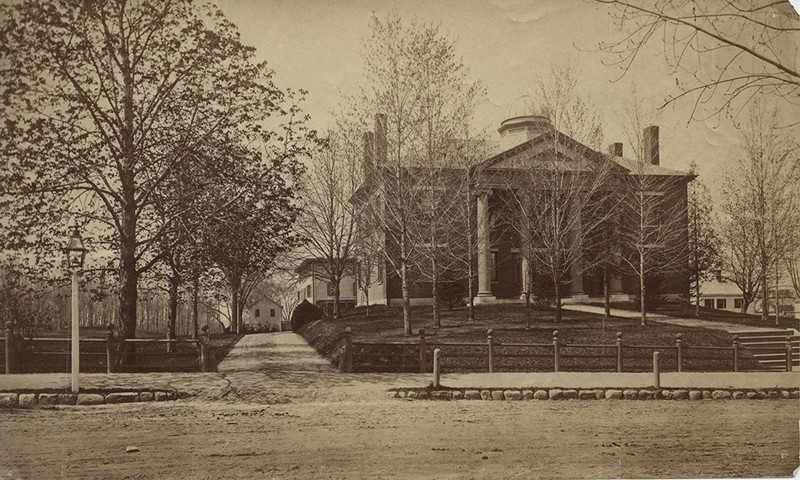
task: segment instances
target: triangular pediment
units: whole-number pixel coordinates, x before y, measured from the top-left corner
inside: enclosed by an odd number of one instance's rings
[[[605,161],[604,156],[565,135],[555,132],[550,132],[511,148],[489,159],[478,167],[485,170],[511,170],[537,168],[546,169],[581,169],[586,168],[588,162],[600,162]]]

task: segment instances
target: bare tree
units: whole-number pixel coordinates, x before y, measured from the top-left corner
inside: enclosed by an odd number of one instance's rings
[[[346,122],[339,122],[337,129],[329,132],[326,144],[314,158],[303,186],[302,197],[303,212],[297,224],[298,231],[308,240],[303,250],[313,258],[321,260],[322,276],[331,284],[333,291],[333,316],[337,319],[340,315],[340,288],[342,279],[345,275],[354,273],[354,252],[356,236],[356,218],[354,212],[354,204],[349,201],[355,193],[362,179],[360,172],[357,152],[361,152],[360,137]]]
[[[777,128],[778,114],[776,110],[770,110],[760,101],[751,106],[749,117],[742,129],[743,145],[734,170],[725,180],[723,209],[729,222],[726,234],[728,269],[734,271],[747,300],[749,295],[760,294],[762,299],[762,319],[766,322],[768,315],[769,275],[777,268],[790,249],[796,228],[797,193],[796,188],[800,166],[798,162],[798,147],[788,131]],[[753,258],[743,258],[748,254]]]
[[[687,96],[694,99],[693,119],[699,112],[697,108],[716,97],[721,101],[715,112],[731,109],[738,100],[742,106],[757,94],[766,94],[780,97],[790,104],[797,104],[800,99],[800,74],[796,67],[796,46],[800,40],[800,19],[788,1],[758,0],[710,0],[702,2],[690,0],[596,0],[611,7],[611,13],[623,33],[619,39],[601,43],[600,49],[617,57],[611,64],[619,67],[624,75],[649,42],[663,42],[664,59],[673,73],[687,73],[693,83],[685,85],[679,83],[679,92],[668,97],[665,105]]]
[[[688,250],[687,183],[693,178],[689,174],[661,167],[658,140],[658,127],[651,125],[644,128],[646,121],[638,107],[639,101],[633,100],[627,107],[630,124],[626,125],[628,139],[633,151],[633,159],[619,159],[630,173],[618,177],[617,190],[624,193],[620,196],[616,227],[621,245],[618,256],[623,272],[634,275],[638,280],[641,325],[647,325],[648,298],[654,300],[665,282],[685,294],[683,286],[674,284],[687,279]]]
[[[521,252],[528,265],[525,283],[526,306],[529,311],[532,276],[534,271],[548,280],[552,287],[556,310],[555,321],[561,321],[561,300],[564,285],[572,278],[577,282],[589,267],[585,253],[589,240],[612,213],[603,200],[614,167],[607,158],[597,152],[602,136],[599,120],[590,104],[580,96],[577,87],[578,76],[572,66],[568,64],[562,67],[554,67],[547,80],[539,81],[540,111],[550,122],[548,127],[537,137],[530,141],[531,147],[515,167],[515,176],[509,179],[509,216],[505,223],[518,235],[522,247]]]
[[[382,114],[378,116],[375,131],[375,163],[363,193],[371,199],[360,203],[370,209],[370,220],[364,219],[384,236],[378,243],[383,250],[385,259],[401,282],[404,328],[407,334],[411,334],[409,311],[413,283],[412,274],[418,276],[424,272],[414,266],[426,265],[425,273],[435,289],[439,254],[422,253],[419,247],[423,243],[434,247],[427,252],[437,252],[439,240],[431,241],[431,234],[440,238],[441,226],[430,223],[419,229],[421,218],[431,218],[429,207],[432,192],[440,192],[442,175],[448,175],[445,163],[451,161],[446,155],[453,153],[452,144],[460,135],[449,122],[457,115],[471,115],[477,86],[466,81],[467,70],[456,56],[454,43],[442,34],[437,25],[406,24],[395,14],[384,20],[373,17],[371,26],[372,30],[365,57],[366,85],[361,103]],[[414,259],[426,257],[427,261],[420,263]],[[417,182],[422,178],[426,179],[425,185]]]

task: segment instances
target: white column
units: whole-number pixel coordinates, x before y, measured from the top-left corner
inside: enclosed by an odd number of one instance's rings
[[[491,289],[490,254],[489,248],[490,244],[489,234],[490,229],[489,220],[489,201],[490,191],[486,190],[479,192],[477,198],[477,239],[478,261],[478,292],[475,299],[478,303],[488,300],[494,300]]]
[[[579,260],[572,264],[571,269],[570,293],[572,298],[578,300],[589,297],[584,294],[582,271],[578,264]],[[579,242],[582,235],[582,225],[581,212],[577,200],[573,206],[571,214],[576,215],[575,230],[575,236],[574,241]],[[580,258],[582,251],[576,256]]]

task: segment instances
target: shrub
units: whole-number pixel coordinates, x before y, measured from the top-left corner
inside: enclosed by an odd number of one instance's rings
[[[668,297],[663,293],[664,289],[664,283],[662,278],[658,277],[647,277],[645,280],[646,293],[645,294],[645,310],[650,311],[666,305],[668,302]],[[637,308],[640,304],[640,290],[637,282],[635,289],[635,296],[634,301]]]
[[[297,332],[303,325],[319,319],[324,316],[324,312],[316,306],[304,299],[301,303],[296,306],[291,316],[291,323],[292,331]]]

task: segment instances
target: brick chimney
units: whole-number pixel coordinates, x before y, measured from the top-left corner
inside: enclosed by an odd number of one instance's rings
[[[608,151],[610,155],[622,157],[623,155],[623,144],[620,142],[614,142],[614,143],[609,144]]]
[[[380,167],[385,165],[387,157],[387,128],[386,115],[381,113],[375,114],[375,137],[374,141],[375,161],[375,168]]]
[[[364,179],[367,179],[371,177],[373,167],[374,147],[374,132],[366,132],[363,134],[364,144],[364,149],[362,163]]]
[[[643,149],[644,161],[653,165],[660,165],[659,150],[659,126],[652,125],[645,128],[643,132]]]

